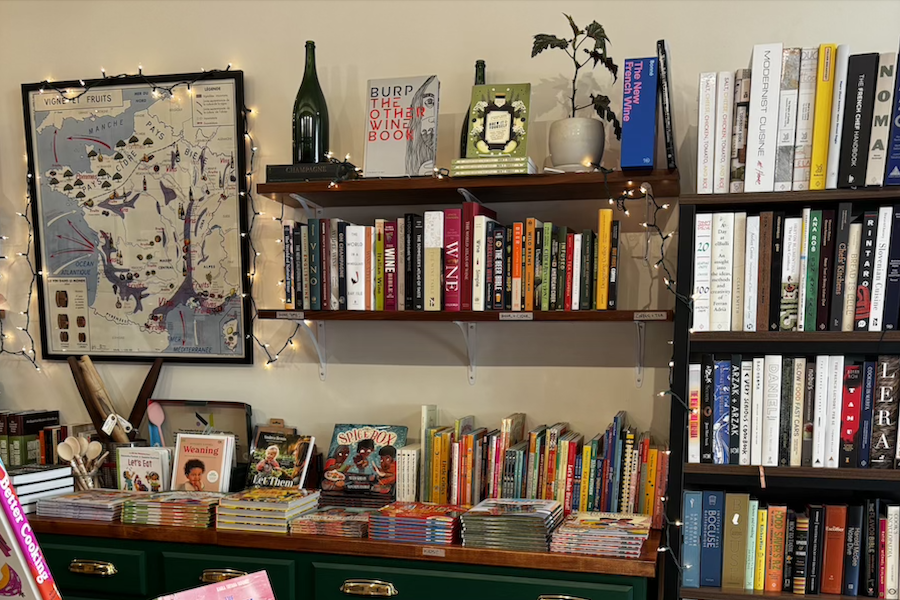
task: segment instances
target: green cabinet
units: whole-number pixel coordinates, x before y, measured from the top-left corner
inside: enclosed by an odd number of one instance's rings
[[[276,597],[280,600],[297,600],[296,562],[290,554],[284,553],[284,558],[274,558],[266,555],[272,553],[237,554],[216,548],[209,552],[209,547],[198,547],[194,552],[170,552],[165,549],[162,553],[164,588],[167,592],[179,591],[215,581],[223,575],[255,572],[264,570],[268,572]],[[181,548],[187,550],[195,550],[191,547]]]
[[[148,551],[141,549],[130,549],[120,548],[116,542],[109,543],[107,547],[98,547],[94,544],[84,544],[77,538],[61,543],[51,543],[43,542],[43,535],[40,541],[46,559],[58,587],[66,592],[73,592],[139,599],[145,598],[152,592],[148,581],[150,570],[148,563]]]

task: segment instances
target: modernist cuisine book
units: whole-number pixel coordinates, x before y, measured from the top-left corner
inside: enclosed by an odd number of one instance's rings
[[[429,175],[433,173],[437,145],[439,92],[440,84],[436,75],[414,77],[370,80],[367,86],[366,143],[364,177],[395,177]]]

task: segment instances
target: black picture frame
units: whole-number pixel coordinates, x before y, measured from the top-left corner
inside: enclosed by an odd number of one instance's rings
[[[22,84],[23,113],[25,129],[27,170],[34,234],[34,263],[38,273],[37,288],[40,323],[41,355],[44,360],[64,360],[71,356],[88,354],[96,361],[127,362],[151,362],[159,357],[170,363],[249,365],[253,363],[253,348],[251,336],[252,321],[250,291],[250,239],[247,192],[248,175],[247,154],[247,116],[244,98],[243,71],[227,69],[193,73],[146,76],[142,74],[87,80],[54,81],[51,88],[46,82]],[[36,93],[59,95],[57,90],[70,89],[76,92],[86,88],[91,92],[126,86],[145,86],[151,91],[158,89],[163,92],[174,85],[177,89],[199,84],[230,79],[234,87],[234,166],[237,219],[239,228],[240,288],[237,292],[242,330],[236,347],[242,350],[233,356],[204,356],[191,353],[160,352],[156,353],[100,353],[87,351],[51,352],[48,340],[48,293],[43,272],[45,266],[43,241],[45,233],[41,217],[41,197],[39,193],[39,163],[36,158],[32,125],[31,96]]]

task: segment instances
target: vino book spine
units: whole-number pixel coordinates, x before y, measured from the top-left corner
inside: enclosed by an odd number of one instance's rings
[[[782,54],[781,83],[780,87],[777,138],[775,154],[775,191],[790,191],[792,187],[794,160],[794,150],[797,128],[800,72],[801,60],[801,48],[784,48]]]
[[[340,220],[337,225],[337,245],[338,251],[337,262],[338,286],[337,284],[338,302],[337,310],[347,310],[347,275],[346,268],[347,250],[346,243],[347,239],[346,232],[349,223]],[[401,238],[398,235],[398,244]]]
[[[444,310],[450,312],[459,312],[461,308],[461,262],[462,224],[462,209],[444,209],[444,243],[443,255],[444,261],[443,274]]]
[[[830,302],[830,310],[829,331],[841,331],[843,314],[843,299],[845,291],[845,286],[852,205],[848,203],[840,203],[836,214],[834,264],[834,277]]]
[[[847,102],[847,79],[850,54],[849,45],[842,44],[837,47],[835,58],[835,64],[834,87],[828,149],[828,155],[826,175],[826,189],[838,189],[839,169],[845,109]]]
[[[711,295],[710,291],[712,267],[713,215],[709,213],[702,213],[695,216],[694,269],[693,301],[694,303],[692,328],[698,332],[709,331],[711,323]],[[898,273],[900,273],[900,260],[898,260]]]
[[[772,241],[774,221],[774,213],[770,211],[764,211],[760,215],[759,258],[759,267],[757,281],[758,288],[756,332],[768,331],[768,320],[771,291],[770,287],[771,273]]]
[[[872,444],[876,376],[876,361],[865,361],[862,366],[862,397],[860,407],[860,438],[857,466],[859,468],[869,468],[871,459],[871,448]]]
[[[754,45],[751,68],[751,96],[749,112],[748,139],[755,140],[752,145],[753,151],[749,153],[744,188],[746,192],[762,192],[773,191],[775,179],[775,161],[778,119],[778,103],[772,101],[773,86],[782,79],[782,61],[783,45],[779,43]],[[767,76],[769,85],[764,85],[763,81]]]
[[[756,328],[759,288],[757,274],[759,270],[760,217],[756,215],[747,217],[744,264],[744,282],[743,321],[743,330],[747,332],[755,332]]]
[[[816,331],[828,331],[830,322],[831,292],[834,264],[834,229],[836,213],[832,210],[824,210],[822,220],[820,262],[818,279],[819,283],[817,292]]]
[[[730,388],[729,440],[727,464],[736,465],[740,465],[741,396],[742,384],[741,378],[742,376],[742,359],[740,354],[731,355]]]
[[[898,391],[900,391],[900,357],[883,355],[877,359],[875,400],[873,409],[876,416],[873,421],[872,447],[870,457],[870,468],[893,469],[895,465],[895,456],[898,431],[897,423],[898,413]]]
[[[761,466],[763,454],[763,438],[765,403],[765,358],[755,357],[752,362],[751,416],[751,430],[750,465],[755,466]]]
[[[697,194],[712,194],[714,186],[714,162],[715,144],[716,102],[717,74],[714,72],[700,73],[699,86],[698,148],[697,163]]]
[[[778,466],[789,466],[790,462],[791,442],[791,429],[793,406],[794,372],[794,361],[790,358],[785,358],[782,363],[781,391],[778,442]]]
[[[321,237],[320,231],[322,219],[310,219],[308,223],[309,265],[310,295],[310,310],[322,310],[321,295],[322,289],[320,276],[321,272],[320,241]]]
[[[713,463],[713,410],[716,385],[715,387],[714,364],[711,356],[703,356],[702,363],[701,400],[700,460],[701,463]]]
[[[879,54],[878,65],[878,74],[876,85],[868,159],[866,167],[866,185],[878,187],[884,185],[886,161],[890,129],[891,111],[893,104],[895,75],[897,63],[897,52],[892,52]]]
[[[841,331],[850,332],[854,330],[856,310],[856,293],[859,274],[860,254],[862,239],[862,223],[851,223],[847,252],[847,265],[845,281],[845,292],[843,300],[843,311]]]
[[[774,217],[772,234],[772,241],[770,287],[769,320],[768,331],[779,331],[780,326],[782,287],[782,279],[784,256],[785,228],[785,212],[775,212]]]
[[[396,221],[386,221],[384,227],[384,238],[385,242],[384,259],[385,298],[384,303],[384,310],[393,312],[397,311],[397,226]]]
[[[729,189],[730,193],[742,193],[744,189],[744,180],[746,171],[747,153],[747,142],[750,98],[751,74],[750,69],[739,69],[734,73],[735,80],[734,84],[735,92],[734,117],[732,128],[731,164],[730,185]]]
[[[821,593],[830,594],[842,594],[843,569],[845,549],[845,531],[847,520],[847,506],[829,505],[825,507],[824,535],[822,548],[823,552],[821,585],[820,589]]]
[[[765,587],[765,591],[782,591],[783,582],[785,542],[787,523],[786,506],[768,506],[767,531],[767,553]]]
[[[826,177],[828,157],[830,128],[833,99],[835,72],[835,55],[838,47],[833,44],[821,44],[819,48],[817,70],[815,105],[813,120],[813,142],[809,189],[814,190],[821,190],[826,189]]]
[[[667,40],[658,40],[657,43],[659,103],[661,110],[666,151],[667,169],[672,170],[677,168],[676,159],[676,145],[672,113],[672,91],[671,72],[669,62],[670,51]]]
[[[743,331],[744,327],[743,317],[746,292],[744,279],[745,267],[747,213],[743,212],[734,213],[732,270],[731,319],[731,330],[736,332]]]
[[[703,510],[701,531],[700,572],[701,586],[714,587],[721,587],[722,577],[722,545],[723,519],[725,496],[723,492],[712,492],[704,491],[703,496]]]
[[[734,73],[730,71],[722,71],[717,74],[716,85],[716,103],[714,140],[713,193],[728,193],[730,189],[730,178],[732,131],[732,125],[734,114]]]
[[[858,596],[860,591],[860,576],[863,548],[864,508],[861,504],[848,507],[847,514],[847,521],[845,538],[843,595],[850,596]]]
[[[894,217],[894,210],[892,206],[882,206],[878,212],[877,230],[875,238],[874,261],[872,274],[871,297],[871,307],[869,323],[869,331],[883,331],[884,325],[887,275],[892,228]]]
[[[824,509],[821,505],[808,506],[809,520],[809,527],[807,553],[807,566],[806,595],[819,594],[822,566],[822,548],[824,540]]]
[[[858,365],[848,365],[844,367],[843,381],[841,419],[841,443],[839,459],[839,468],[856,468],[858,463],[859,443],[859,410],[861,399],[862,368]]]
[[[900,206],[895,206],[892,213],[891,238],[888,254],[888,260],[886,276],[885,304],[884,315],[884,330],[891,331],[897,330],[900,323]]]
[[[878,228],[878,213],[874,211],[867,211],[863,214],[857,283],[855,291],[857,301],[856,306],[854,326],[854,331],[868,331],[870,322],[872,298],[872,287],[874,271],[875,253]],[[851,294],[851,289],[846,292]]]
[[[815,47],[801,49],[801,56],[798,91],[797,129],[794,150],[794,159],[792,183],[792,190],[797,191],[808,190],[810,181],[810,171],[812,156],[813,127],[815,112],[816,84],[819,49]]]
[[[711,283],[711,331],[731,331],[731,321],[732,287],[733,281],[732,267],[733,257],[734,213],[714,213],[713,219],[712,267],[710,279]]]
[[[847,86],[847,97],[844,113],[841,152],[838,175],[838,187],[843,188],[865,187],[865,183],[874,104],[879,55],[875,53],[852,55],[848,60]]]

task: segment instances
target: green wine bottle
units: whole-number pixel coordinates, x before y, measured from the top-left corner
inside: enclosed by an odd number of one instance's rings
[[[460,146],[460,158],[465,158],[468,144],[468,135],[469,123],[471,112],[471,105],[470,105],[464,116],[461,133]],[[485,84],[485,60],[477,60],[475,64],[475,85],[481,85]]]
[[[306,41],[306,62],[304,76],[293,106],[293,162],[298,163],[316,163],[325,161],[329,145],[329,123],[327,105],[317,77],[315,58],[315,45],[313,41]]]

